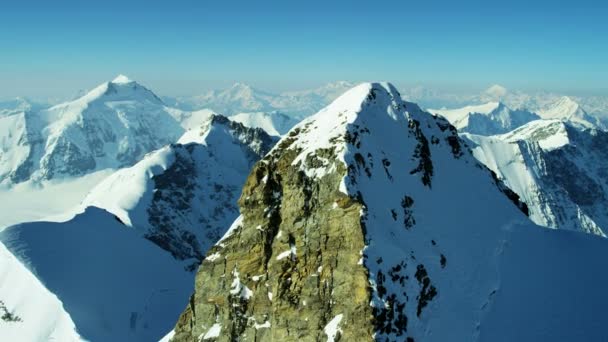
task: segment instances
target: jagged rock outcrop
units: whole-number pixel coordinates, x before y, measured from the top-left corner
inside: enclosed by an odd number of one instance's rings
[[[487,297],[497,285],[495,252],[505,234],[501,227],[527,221],[527,208],[514,193],[492,177],[491,172],[477,162],[446,120],[421,111],[415,104],[403,102],[391,84],[360,84],[320,112],[293,128],[262,161],[257,163],[247,180],[239,202],[241,214],[226,234],[208,253],[197,274],[194,294],[176,326],[173,341],[215,340],[220,341],[314,341],[419,340],[471,339],[477,336]],[[449,330],[441,327],[441,320],[453,320]],[[476,274],[484,274],[484,279],[477,279]]]

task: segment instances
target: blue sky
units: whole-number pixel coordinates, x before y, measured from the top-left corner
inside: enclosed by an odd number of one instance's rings
[[[450,91],[480,90],[496,82],[510,88],[556,91],[574,94],[608,94],[608,6],[598,1],[504,1],[497,3],[490,1],[316,1],[114,1],[51,1],[5,0],[0,5],[0,98],[27,95],[34,97],[65,97],[124,73],[162,94],[193,94],[206,89],[226,86],[239,80],[268,90],[301,89],[336,80],[386,80],[403,85],[419,84]]]

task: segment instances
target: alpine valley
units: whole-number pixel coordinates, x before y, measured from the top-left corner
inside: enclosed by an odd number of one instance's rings
[[[0,341],[405,341],[608,341],[603,312],[608,303],[608,196],[608,101],[544,93],[529,94],[495,85],[479,94],[452,95],[418,87],[402,87],[403,95],[390,83],[335,82],[312,89],[271,93],[242,83],[190,97],[161,96],[123,74],[69,101],[51,105],[20,98],[0,103]]]

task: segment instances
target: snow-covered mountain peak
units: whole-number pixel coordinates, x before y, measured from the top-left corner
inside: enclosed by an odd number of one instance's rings
[[[123,75],[120,75],[112,81],[102,83],[75,100],[55,105],[50,109],[59,109],[63,112],[71,110],[81,110],[87,108],[95,101],[106,103],[106,102],[131,101],[145,101],[160,105],[164,105],[163,101],[149,89],[130,79]]]
[[[539,112],[545,118],[568,118],[574,116],[581,116],[585,114],[584,111],[579,104],[570,97],[566,96],[562,96],[559,100],[555,102],[552,106]]]
[[[209,251],[199,270],[195,295],[176,331],[176,341],[186,341],[208,333],[212,325],[225,336],[252,336],[255,332],[249,321],[266,326],[259,340],[272,336],[289,336],[290,323],[299,317],[308,317],[298,328],[302,336],[321,336],[335,320],[344,318],[341,328],[341,340],[424,340],[433,332],[433,342],[451,339],[476,341],[476,328],[484,316],[485,305],[498,285],[497,265],[501,262],[496,252],[511,227],[518,222],[527,222],[525,205],[475,160],[452,126],[444,118],[422,111],[416,104],[404,102],[390,83],[363,83],[348,91],[319,112],[290,130],[264,159],[256,164],[245,184],[239,203],[242,215],[219,243]],[[445,321],[460,322],[445,329]],[[224,285],[232,280],[232,291]]]
[[[120,74],[110,83],[121,84],[135,82],[126,76],[122,74]]]
[[[240,82],[235,82],[231,87],[226,90],[226,94],[229,94],[236,97],[253,97],[257,91],[253,87],[248,84]]]
[[[208,118],[198,128],[187,131],[178,141],[179,144],[183,144],[196,143],[205,145],[209,144],[209,140],[213,140],[209,135],[218,135],[219,140],[224,140],[229,137],[232,138],[241,134],[248,134],[256,136],[264,136],[264,140],[268,134],[262,128],[248,127],[239,122],[230,119],[222,115],[217,114],[213,114]]]
[[[291,129],[298,121],[278,111],[271,112],[263,112],[241,113],[230,116],[230,120],[243,123],[246,127],[262,128],[269,134],[275,136],[281,136]]]
[[[562,96],[550,106],[541,110],[539,110],[539,114],[546,119],[585,119],[588,115],[580,105],[580,104],[570,97],[568,96]]]
[[[267,153],[277,140],[258,128],[249,128],[220,115],[212,115],[204,124],[185,133],[176,144],[172,144],[148,154],[134,166],[117,171],[93,189],[84,201],[84,205],[104,208],[118,217],[122,222],[144,232],[148,238],[180,259],[194,258],[200,260],[208,246],[217,240],[231,221],[237,217],[236,202],[244,180],[254,163]]]
[[[563,96],[549,106],[538,111],[540,116],[545,119],[560,119],[586,126],[588,128],[605,128],[604,126],[598,118],[588,114],[576,100],[568,96]]]
[[[362,120],[372,125],[380,125],[395,126],[395,122],[406,122],[408,118],[405,117],[406,103],[401,99],[400,95],[394,86],[388,83],[362,83],[346,92],[316,114],[304,120],[290,131],[287,137],[298,136],[295,145],[301,149],[300,156],[294,163],[302,161],[310,154],[314,154],[318,148],[336,148],[338,152],[344,152],[350,139],[356,139],[358,133],[356,128],[352,127],[355,121]],[[281,149],[280,144],[274,149]]]
[[[319,112],[316,116],[324,116],[333,115],[337,118],[341,117],[341,113],[346,113],[351,117],[364,114],[367,115],[387,115],[394,119],[398,119],[396,112],[405,108],[405,104],[396,88],[392,84],[383,82],[384,83],[363,83],[356,86],[346,92],[324,109]],[[362,110],[371,107],[379,109],[379,111],[369,110]]]
[[[65,102],[43,110],[25,112],[19,115],[0,116],[0,133],[5,128],[13,131],[5,136],[13,138],[1,141],[2,149],[10,152],[0,156],[0,182],[7,180],[11,183],[17,183],[29,180],[39,181],[51,179],[78,176],[101,169],[122,167],[134,164],[147,152],[173,142],[182,135],[184,130],[168,110],[162,101],[150,90],[136,82],[104,82],[76,100]]]
[[[461,108],[453,109],[449,109],[445,108],[441,109],[429,109],[432,113],[441,115],[452,122],[460,121],[465,118],[471,113],[488,114],[492,112],[501,106],[505,106],[501,103],[496,101],[491,101],[486,103],[477,105],[469,105]]]

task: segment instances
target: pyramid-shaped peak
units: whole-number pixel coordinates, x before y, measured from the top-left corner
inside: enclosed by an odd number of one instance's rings
[[[559,105],[566,105],[574,107],[574,106],[578,107],[579,105],[575,100],[568,96],[562,96],[557,103]]]
[[[123,84],[135,82],[123,74],[119,74],[116,78],[111,81],[111,83],[118,84]]]
[[[340,96],[321,112],[328,111],[335,112],[352,111],[359,112],[366,105],[376,105],[390,107],[394,109],[405,108],[405,104],[396,88],[391,84],[387,82],[369,82],[362,83],[350,89]]]

